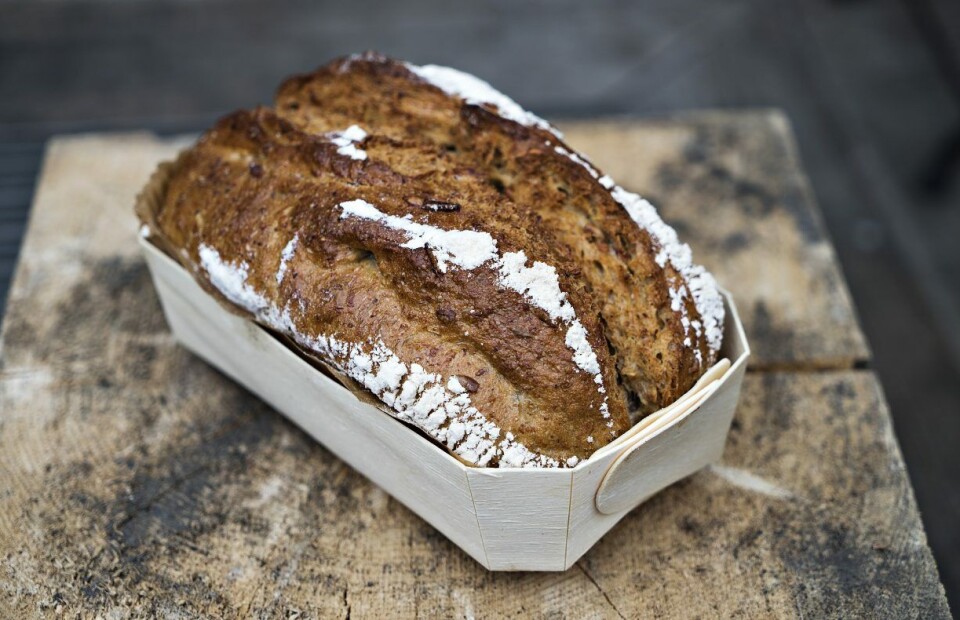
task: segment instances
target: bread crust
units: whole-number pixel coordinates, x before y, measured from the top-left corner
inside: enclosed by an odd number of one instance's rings
[[[404,63],[371,54],[335,61],[310,74],[289,79],[278,90],[275,107],[236,112],[223,119],[177,160],[154,221],[167,241],[179,249],[199,279],[263,323],[282,332],[369,388],[391,413],[419,427],[467,463],[491,466],[571,466],[630,428],[629,408],[642,414],[664,406],[685,392],[717,356],[704,331],[694,339],[689,321],[703,322],[693,294],[675,294],[687,281],[671,262],[658,261],[658,241],[633,221],[590,164],[576,155],[544,122],[508,119],[511,102],[484,105],[448,93]]]

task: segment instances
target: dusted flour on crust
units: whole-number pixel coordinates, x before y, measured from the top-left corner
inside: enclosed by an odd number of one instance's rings
[[[482,467],[572,467],[627,429],[635,417],[667,405],[687,390],[715,359],[722,339],[723,307],[713,281],[646,201],[616,185],[570,148],[551,126],[478,78],[444,67],[410,65],[367,53],[334,62],[308,75],[292,78],[279,87],[275,108],[238,112],[222,120],[176,162],[157,220],[162,236],[185,255],[201,281],[261,323],[285,335],[376,396],[390,414],[420,429],[463,461]]]
[[[441,374],[429,372],[417,363],[406,365],[378,338],[358,343],[343,341],[334,336],[323,334],[313,335],[302,333],[292,319],[288,308],[280,309],[257,291],[247,282],[249,267],[246,263],[226,264],[215,249],[202,244],[199,248],[200,262],[212,285],[229,300],[252,314],[262,323],[294,338],[297,343],[326,359],[333,365],[369,390],[391,408],[397,417],[418,427],[467,462],[484,467],[496,456],[502,465],[513,467],[559,467],[560,463],[554,459],[533,452],[484,417],[472,404],[469,395],[455,374],[446,380]],[[578,462],[576,456],[564,460],[565,464]],[[295,238],[286,248],[296,248]]]
[[[556,271],[553,267],[541,262],[535,262],[529,268],[523,251],[504,254],[498,254],[496,241],[489,233],[473,231],[445,230],[414,222],[409,218],[401,218],[384,214],[362,199],[338,204],[343,212],[340,218],[355,217],[383,223],[388,227],[408,233],[409,238],[401,247],[413,249],[428,248],[436,258],[439,270],[445,272],[449,262],[463,269],[473,269],[485,266],[496,273],[498,286],[520,293],[532,305],[546,312],[552,320],[562,322],[566,327],[565,343],[573,352],[573,360],[577,367],[593,375],[599,393],[605,395],[606,391],[596,354],[587,339],[587,335],[573,308],[566,300],[566,295],[560,288]],[[600,408],[601,415],[607,420],[610,416],[606,396]],[[612,427],[612,420],[608,420],[608,425]]]
[[[649,234],[657,249],[656,262],[663,268],[668,261],[681,276],[671,287],[671,309],[682,313],[686,347],[692,345],[692,337],[705,336],[710,350],[715,356],[721,345],[724,312],[722,300],[712,277],[703,267],[693,263],[689,246],[680,242],[675,231],[664,222],[649,202],[615,184],[609,176],[601,176],[585,158],[561,145],[555,145],[553,150],[585,168],[611,195],[640,227]],[[542,119],[523,109],[515,102],[475,76],[447,67],[428,65],[420,67],[407,63],[406,67],[423,79],[452,95],[459,97],[469,104],[491,106],[504,118],[526,125],[546,129],[558,137],[563,136]],[[685,310],[684,299],[692,299],[701,318],[691,320]],[[698,361],[702,363],[701,351],[697,349]]]

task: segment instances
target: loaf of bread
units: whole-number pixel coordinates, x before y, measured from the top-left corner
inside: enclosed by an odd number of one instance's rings
[[[446,67],[412,65],[369,53],[342,59],[281,84],[273,108],[238,111],[221,120],[174,163],[149,233],[161,237],[208,290],[297,346],[376,398],[381,409],[421,430],[469,465],[510,467],[571,467],[631,427],[631,420],[674,402],[715,360],[722,340],[723,304],[711,275],[691,262],[690,251],[645,200],[621,188],[563,142],[559,132],[481,80]]]

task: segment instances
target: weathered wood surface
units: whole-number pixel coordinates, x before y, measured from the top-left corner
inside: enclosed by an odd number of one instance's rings
[[[629,515],[570,571],[551,574],[489,574],[439,534],[240,388],[172,343],[138,248],[129,204],[156,161],[176,148],[145,135],[79,137],[51,143],[3,327],[0,364],[0,617],[64,614],[301,617],[454,616],[661,617],[799,616],[945,617],[949,614],[876,378],[856,363],[868,356],[828,244],[822,236],[784,124],[776,114],[716,115],[623,125],[583,124],[565,127],[568,137],[624,183],[653,197],[740,303],[756,354],[723,462],[669,489]]]

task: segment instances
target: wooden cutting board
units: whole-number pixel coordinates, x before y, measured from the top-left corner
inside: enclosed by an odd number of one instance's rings
[[[184,144],[143,134],[68,136],[50,142],[0,339],[0,616],[120,614],[247,617],[512,616],[624,617],[837,616],[949,617],[879,384],[830,245],[825,238],[785,120],[776,112],[698,114],[658,121],[582,122],[563,126],[569,141],[627,187],[650,198],[737,300],[755,353],[723,461],[672,487],[630,514],[567,573],[489,574],[434,530],[239,387],[172,342],[137,246],[131,201],[155,164]]]

